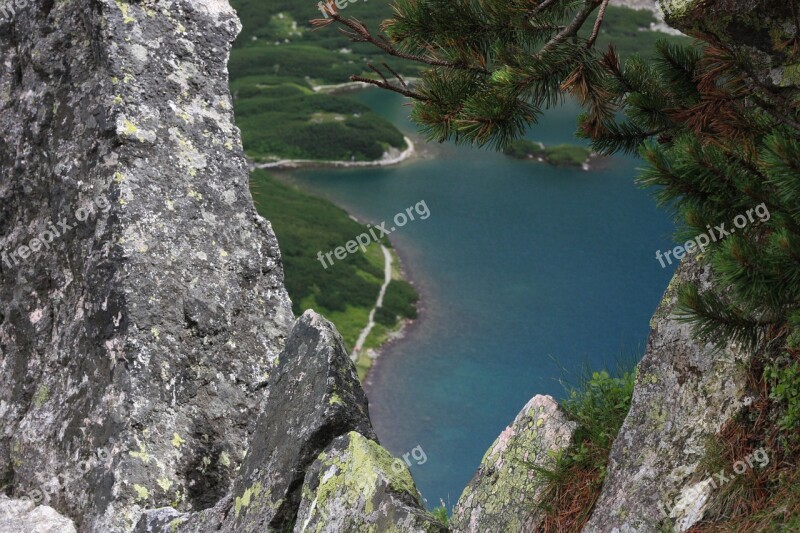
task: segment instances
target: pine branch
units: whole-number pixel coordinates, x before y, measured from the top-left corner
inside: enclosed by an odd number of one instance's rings
[[[594,44],[598,36],[601,24],[602,24],[606,9],[610,0],[603,0],[601,5],[591,34],[585,45],[586,49],[590,49]]]
[[[540,59],[559,45],[569,39],[577,36],[578,32],[592,13],[600,5],[593,0],[586,0],[583,7],[575,16],[568,26],[547,42],[535,56],[538,59]]]
[[[385,81],[376,80],[360,76],[354,75],[349,77],[351,81],[371,84],[383,89],[395,92],[416,100],[425,101],[429,99],[426,96],[411,90],[401,87],[395,86]]]
[[[489,73],[486,69],[442,60],[403,52],[394,47],[385,37],[378,38],[374,37],[363,23],[354,18],[346,19],[341,17],[340,13],[333,11],[328,11],[331,19],[315,19],[310,22],[317,29],[336,22],[350,29],[350,31],[340,28],[340,32],[345,35],[353,42],[368,42],[391,56],[426,64],[430,66],[474,71],[485,74]]]
[[[742,311],[731,305],[721,297],[710,291],[700,293],[695,285],[689,283],[680,289],[678,306],[674,314],[680,321],[690,323],[695,336],[703,340],[719,345],[725,342],[734,342],[742,345],[747,350],[756,350],[765,339],[765,330],[776,323],[768,320],[759,320],[746,316]]]

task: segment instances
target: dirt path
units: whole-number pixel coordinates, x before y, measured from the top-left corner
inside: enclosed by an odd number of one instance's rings
[[[393,260],[390,251],[383,245],[381,245],[385,260],[385,279],[380,291],[375,305],[370,312],[367,326],[361,332],[351,355],[351,360],[356,361],[359,353],[363,347],[363,345],[371,331],[375,325],[374,319],[377,309],[382,307],[384,297],[388,286],[391,281]]]

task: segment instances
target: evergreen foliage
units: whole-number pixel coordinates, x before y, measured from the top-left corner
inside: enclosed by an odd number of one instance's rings
[[[560,402],[569,419],[577,424],[570,446],[555,456],[553,467],[538,469],[543,481],[541,500],[536,504],[544,519],[540,528],[543,532],[581,531],[588,519],[604,483],[612,444],[630,409],[637,372],[620,370],[613,376],[606,371],[585,373],[577,386],[567,388],[567,398]]]
[[[420,82],[411,87],[384,62],[384,70],[373,68],[381,80],[357,76],[350,77],[414,98],[412,117],[431,140],[476,144],[503,148],[522,135],[528,126],[536,121],[544,108],[560,103],[568,91],[594,103],[595,109],[606,109],[603,119],[612,117],[605,93],[594,90],[601,85],[592,83],[603,76],[602,66],[594,59],[593,46],[601,35],[600,26],[607,10],[608,0],[545,0],[537,4],[521,0],[496,0],[492,2],[476,2],[472,0],[398,0],[393,3],[394,17],[382,23],[381,28],[385,35],[373,35],[366,24],[355,18],[344,18],[333,8],[329,18],[311,21],[317,28],[339,23],[341,31],[355,43],[370,43],[388,55],[425,66]],[[590,30],[582,28],[591,19]]]

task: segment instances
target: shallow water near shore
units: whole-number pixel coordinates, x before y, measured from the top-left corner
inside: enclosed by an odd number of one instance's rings
[[[675,268],[661,269],[654,252],[670,248],[673,226],[667,213],[656,209],[649,192],[640,189],[632,182],[642,161],[616,156],[594,171],[553,167],[474,148],[416,143],[423,158],[393,168],[304,170],[286,174],[287,178],[330,199],[364,220],[392,225],[394,215],[424,199],[431,213],[429,219],[412,221],[389,236],[422,297],[421,315],[401,339],[387,346],[371,372],[366,385],[373,421],[382,444],[398,457],[421,446],[425,460],[410,458],[412,473],[430,508],[444,502],[453,506],[488,448],[531,397],[537,394],[565,395],[559,379],[575,377],[584,367],[614,369],[620,360],[638,360],[644,350],[651,317]],[[578,108],[569,104],[548,112],[527,137],[549,144],[572,142]],[[406,119],[409,110],[398,95],[369,90],[352,95],[394,122],[407,135],[417,131]]]

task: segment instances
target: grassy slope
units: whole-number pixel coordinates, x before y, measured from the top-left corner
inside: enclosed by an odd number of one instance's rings
[[[364,105],[344,97],[313,93],[311,85],[346,81],[351,74],[364,72],[365,62],[359,55],[338,53],[347,42],[334,31],[310,33],[307,21],[315,16],[314,4],[269,0],[232,0],[245,26],[231,57],[229,70],[237,120],[248,155],[260,159],[272,155],[286,158],[360,160],[379,158],[388,145],[405,149],[405,142],[399,131]],[[281,246],[286,274],[286,284],[296,314],[313,307],[335,323],[349,348],[353,346],[378,295],[383,275],[383,257],[378,245],[370,246],[366,253],[356,253],[326,269],[317,260],[317,251],[326,252],[363,233],[365,228],[331,203],[285,185],[258,170],[251,177],[251,188],[258,211],[271,221]],[[401,317],[415,316],[416,292],[404,281],[398,279],[390,283],[381,320],[365,343],[366,347],[376,347]],[[374,13],[373,20],[381,19],[389,9],[377,2],[367,9]],[[362,360],[358,369],[363,376],[367,366]]]
[[[383,278],[383,255],[378,245],[373,243],[364,254],[359,251],[325,269],[317,259],[317,251],[327,252],[366,232],[365,227],[351,219],[346,212],[327,201],[307,194],[278,181],[262,171],[255,171],[251,176],[250,187],[258,212],[270,220],[280,243],[286,275],[286,286],[296,315],[312,307],[335,323],[350,349],[354,344],[361,330],[366,325],[369,312],[376,300]],[[396,325],[398,318],[417,316],[413,304],[417,298],[416,292],[405,281],[397,279],[389,283],[382,313],[382,328],[376,328],[367,343],[367,347],[376,346],[380,336]]]
[[[341,96],[312,93],[311,86],[347,82],[350,75],[367,73],[367,61],[381,62],[382,56],[369,46],[353,45],[332,28],[312,33],[308,20],[319,15],[312,2],[295,2],[280,0],[232,0],[245,26],[231,55],[229,67],[237,121],[243,131],[243,141],[247,154],[257,160],[276,158],[359,161],[379,159],[389,146],[405,150],[406,144],[401,133],[390,123],[359,103]],[[362,3],[347,7],[350,13],[377,27],[377,22],[389,14],[388,5],[380,2]],[[415,66],[393,63],[404,73],[413,75],[419,72]],[[319,120],[319,116],[328,116],[331,120]],[[346,47],[353,53],[342,53]]]

